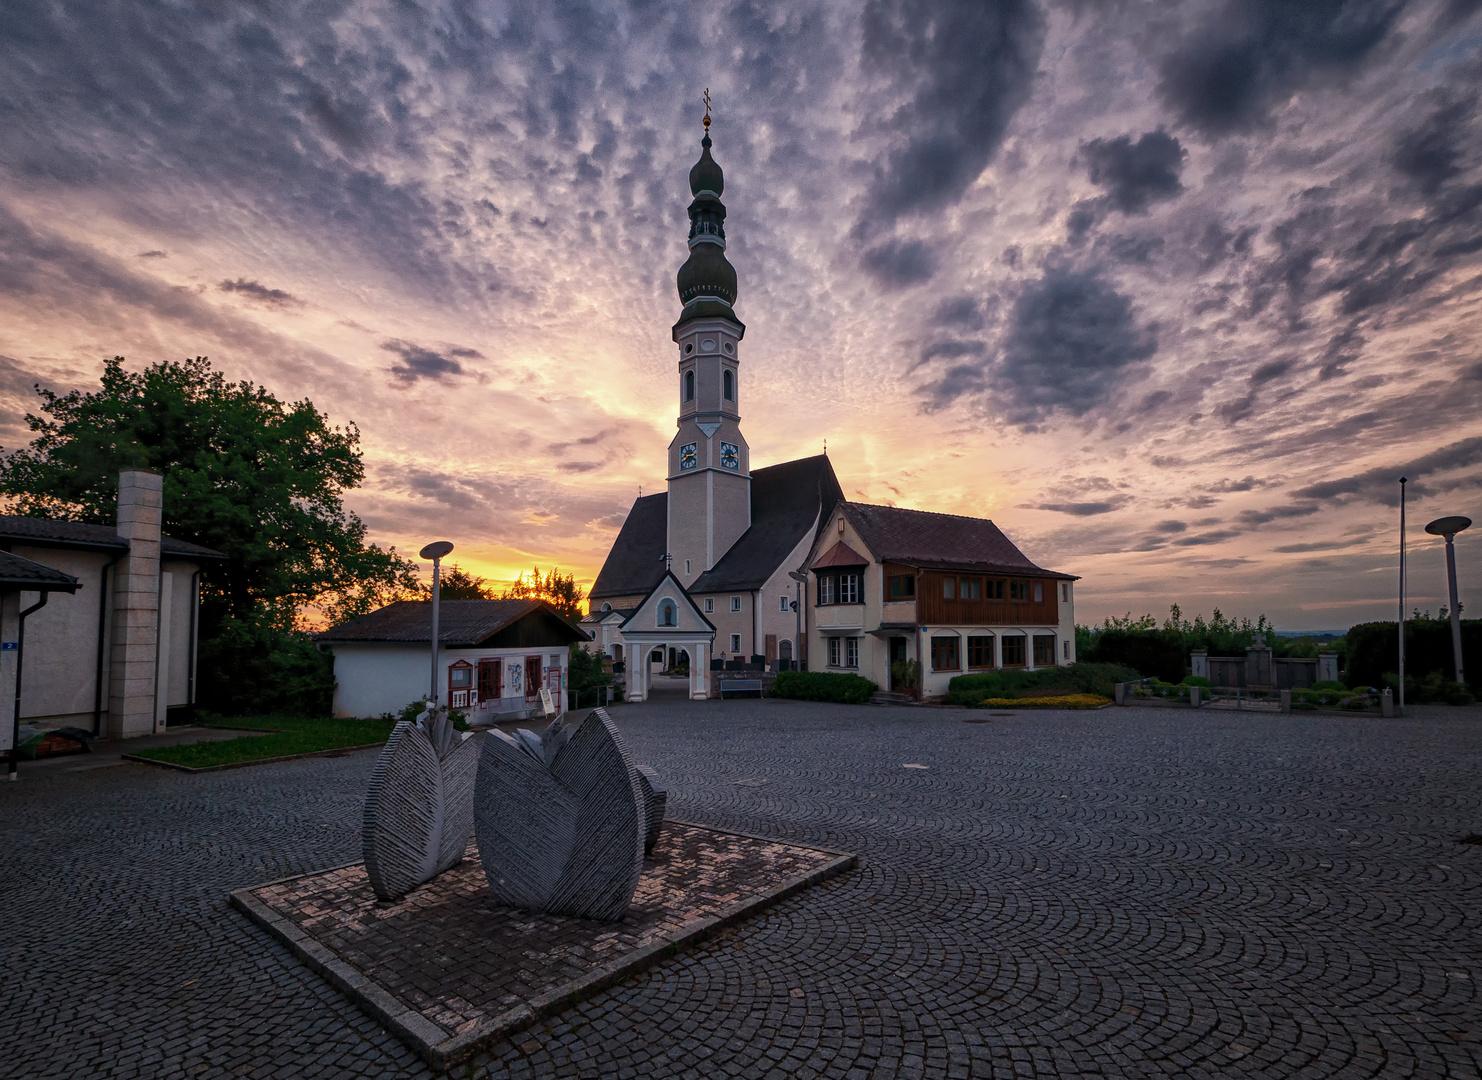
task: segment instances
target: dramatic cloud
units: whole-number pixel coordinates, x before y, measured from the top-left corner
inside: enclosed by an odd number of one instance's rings
[[[1273,109],[1310,84],[1347,75],[1367,59],[1396,24],[1407,0],[1226,0],[1171,49],[1164,63],[1159,90],[1164,100],[1184,122],[1213,137],[1248,130],[1264,123]]]
[[[907,98],[885,119],[865,123],[866,131],[877,124],[901,138],[877,172],[860,223],[864,235],[893,222],[903,214],[937,208],[958,197],[977,178],[997,150],[1011,119],[1029,98],[1044,39],[1044,18],[1033,0],[869,0],[863,16],[865,66],[888,76]]]
[[[866,251],[862,259],[864,267],[883,285],[889,288],[897,288],[920,283],[929,280],[935,272],[935,258],[923,242],[916,240],[906,242],[890,240]]]
[[[234,293],[271,306],[279,308],[301,304],[299,300],[284,290],[267,287],[255,281],[239,278],[235,280],[223,280],[218,287],[221,291]]]
[[[406,383],[414,383],[420,379],[443,380],[446,376],[464,375],[464,368],[459,362],[433,350],[401,340],[393,340],[382,343],[381,349],[397,354],[402,358],[401,363],[393,365],[390,370],[400,380]],[[449,350],[456,356],[461,350]]]
[[[1316,483],[1297,489],[1293,493],[1300,498],[1327,499],[1348,495],[1356,496],[1366,501],[1393,506],[1399,502],[1399,480],[1402,475],[1409,481],[1408,491],[1412,496],[1453,489],[1458,486],[1482,485],[1482,478],[1471,476],[1449,483],[1437,476],[1482,463],[1482,437],[1473,437],[1454,442],[1435,451],[1396,465],[1375,467],[1346,477]]]
[[[1143,134],[1135,143],[1126,135],[1111,139],[1095,139],[1080,148],[1091,181],[1106,190],[1107,207],[1129,214],[1145,213],[1152,202],[1176,198],[1183,190],[1180,175],[1187,153],[1175,138],[1160,130]]]

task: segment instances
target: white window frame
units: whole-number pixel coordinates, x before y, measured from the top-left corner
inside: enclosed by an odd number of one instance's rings
[[[733,612],[740,612],[742,608],[741,596],[732,596],[730,610]]]
[[[819,590],[818,595],[818,602],[819,606],[832,605],[835,601],[835,577],[831,575],[821,575],[818,579]]]
[[[779,610],[784,613],[790,611],[790,598],[785,594],[780,597],[780,603]]]
[[[853,604],[861,602],[860,597],[860,575],[856,573],[840,573],[838,577],[838,604]]]
[[[705,598],[704,603],[704,610],[706,614],[714,613],[714,598]]]
[[[845,639],[845,647],[844,666],[850,668],[858,668],[859,664],[859,649],[860,639],[857,637],[850,637]]]
[[[739,655],[741,652],[741,634],[733,634],[730,636],[731,644],[731,652]]]
[[[840,643],[841,639],[837,637],[831,637],[827,639],[828,643],[828,665],[831,667],[840,667]]]

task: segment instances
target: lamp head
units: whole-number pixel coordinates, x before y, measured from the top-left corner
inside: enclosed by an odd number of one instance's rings
[[[1449,538],[1466,529],[1472,524],[1472,520],[1467,517],[1458,515],[1439,518],[1425,525],[1425,531],[1430,534],[1444,536]]]
[[[449,554],[454,550],[454,546],[451,542],[440,541],[429,544],[420,550],[419,557],[425,559],[437,560]]]

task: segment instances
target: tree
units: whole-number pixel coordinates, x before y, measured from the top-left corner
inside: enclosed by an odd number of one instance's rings
[[[59,394],[37,386],[43,415],[26,415],[34,438],[29,447],[0,455],[0,491],[17,513],[110,525],[116,520],[117,471],[129,467],[149,468],[163,474],[165,532],[224,552],[226,565],[208,567],[202,582],[201,655],[203,704],[226,708],[257,708],[280,705],[328,707],[329,665],[303,633],[313,610],[335,622],[416,592],[415,565],[392,550],[367,543],[364,523],[343,507],[341,495],[361,484],[364,474],[356,425],[335,428],[308,400],[287,404],[251,382],[231,383],[204,358],[152,365],[137,373],[125,370],[122,356],[105,363],[99,391]]]
[[[574,574],[562,575],[557,567],[543,576],[537,564],[528,580],[523,572],[502,591],[501,598],[545,600],[570,621],[578,621],[581,616],[581,604],[585,597],[584,589],[575,583]]]
[[[484,578],[473,575],[453,564],[440,572],[439,589],[441,598],[447,600],[462,600],[495,599],[494,591]],[[431,586],[430,582],[424,587],[427,598],[431,598]]]

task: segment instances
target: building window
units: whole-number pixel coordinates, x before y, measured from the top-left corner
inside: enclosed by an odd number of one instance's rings
[[[959,645],[959,639],[956,635],[935,637],[931,638],[931,657],[933,670],[956,670],[960,668]]]
[[[1022,581],[1011,581],[1009,584],[1009,599],[1015,601],[1028,601],[1028,582]]]
[[[860,603],[860,582],[859,575],[854,573],[838,575],[838,588],[839,604],[851,604]]]
[[[835,589],[835,578],[830,575],[819,575],[818,580],[818,605],[830,605],[834,603]]]
[[[731,401],[735,401],[734,375],[730,370],[726,370],[723,375],[723,391],[725,400]]]
[[[951,577],[943,578],[943,595],[944,599],[954,599],[956,590],[956,579]]]
[[[991,668],[993,664],[993,636],[968,636],[967,641],[967,662],[969,668]]]
[[[733,612],[740,612],[742,609],[741,597],[737,596],[733,596],[731,599],[731,603],[730,610]]]
[[[790,600],[788,596],[782,595],[779,599],[779,611],[784,612],[788,612],[790,609]]]
[[[841,639],[836,637],[832,637],[828,639],[828,662],[829,666],[836,667],[840,666],[840,643]]]
[[[687,559],[685,562],[685,574],[690,576],[691,570],[691,561]]]
[[[851,668],[857,668],[859,665],[859,639],[852,637],[845,639],[845,662],[844,666]]]
[[[665,598],[659,603],[657,614],[657,625],[661,627],[677,627],[677,606],[672,599]]]
[[[1062,602],[1069,603],[1069,587],[1068,583],[1062,583],[1061,588],[1061,598]]]
[[[1062,643],[1063,647],[1063,658],[1069,661],[1070,655],[1070,643],[1068,639]]]
[[[741,636],[738,634],[731,634],[730,639],[731,647],[730,651],[738,655],[741,651]]]
[[[985,582],[985,599],[1002,601],[1005,597],[1005,582],[1001,579],[990,579]]]
[[[604,613],[611,612],[612,610],[612,606],[610,603],[604,602],[601,606],[600,610]]]
[[[705,598],[704,603],[704,611],[708,614],[714,612],[714,598]]]
[[[1002,663],[1004,667],[1025,666],[1025,637],[1021,634],[1002,637]]]
[[[915,576],[903,575],[896,575],[888,578],[888,595],[891,600],[912,599],[915,594]]]
[[[1035,635],[1033,640],[1034,656],[1034,666],[1051,666],[1055,664],[1055,653],[1054,646],[1056,638],[1052,635]]]
[[[964,600],[980,600],[980,579],[963,577],[959,583],[959,597]]]
[[[692,401],[695,397],[695,375],[693,371],[688,371],[685,375],[685,383],[684,392],[686,401]]]
[[[1036,580],[1033,584],[1033,598],[1034,602],[1039,603],[1043,602],[1043,583]]]

